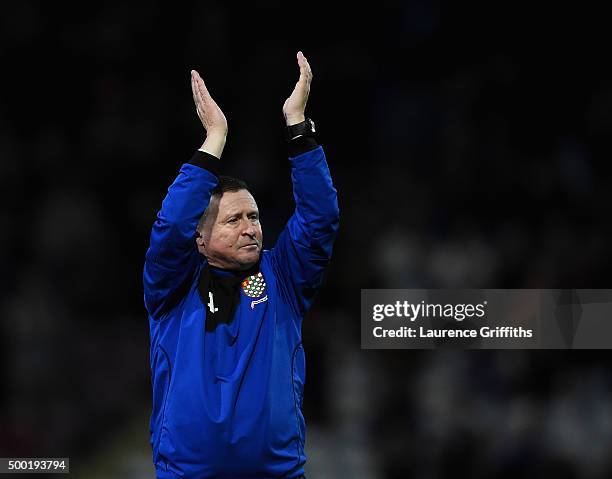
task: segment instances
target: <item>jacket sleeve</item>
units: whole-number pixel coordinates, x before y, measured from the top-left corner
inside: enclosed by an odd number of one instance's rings
[[[294,199],[296,206],[295,211],[282,232],[272,252],[272,259],[279,277],[279,287],[289,299],[296,314],[302,317],[310,307],[323,278],[324,271],[331,258],[333,245],[339,226],[339,213],[336,188],[334,188],[323,149],[311,138],[301,138],[302,146],[301,150],[311,142],[312,150],[290,157]]]
[[[149,247],[146,253],[143,277],[145,307],[152,318],[157,319],[184,294],[184,287],[190,284],[200,259],[195,240],[195,234],[198,222],[209,203],[212,189],[218,184],[216,173],[218,159],[211,155],[198,151],[189,163],[183,164],[176,179],[169,188],[152,228]]]

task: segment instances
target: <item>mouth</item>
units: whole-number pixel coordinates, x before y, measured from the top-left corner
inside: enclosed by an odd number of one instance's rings
[[[245,245],[240,247],[240,249],[246,248],[257,249],[259,248],[259,245],[257,243],[253,243],[251,244]]]

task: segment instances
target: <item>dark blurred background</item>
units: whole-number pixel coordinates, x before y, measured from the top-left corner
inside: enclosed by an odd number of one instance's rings
[[[283,138],[281,107],[297,79],[296,51],[303,49],[315,73],[307,114],[315,120],[340,197],[341,229],[323,291],[303,326],[308,378],[305,399],[310,477],[384,478],[511,477],[603,478],[612,476],[612,357],[608,351],[361,351],[359,344],[360,288],[610,288],[612,82],[609,65],[611,37],[607,18],[602,12],[511,4],[482,6],[422,1],[339,8],[301,4],[298,9],[230,6],[211,2],[59,4],[22,1],[4,5],[0,21],[0,365],[0,457],[70,456],[74,478],[153,478],[148,441],[150,398],[147,319],[143,304],[141,274],[150,228],[168,185],[204,138],[192,101],[188,71],[197,68],[229,120],[229,137],[223,158],[227,173],[245,178],[255,192],[263,218],[265,246],[270,248],[292,210],[290,177]]]

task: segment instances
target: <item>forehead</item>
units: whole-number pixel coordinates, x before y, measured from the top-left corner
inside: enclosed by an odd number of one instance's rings
[[[219,202],[218,217],[221,217],[238,213],[243,213],[247,211],[258,211],[257,205],[253,196],[248,191],[243,189],[244,190],[225,192]]]

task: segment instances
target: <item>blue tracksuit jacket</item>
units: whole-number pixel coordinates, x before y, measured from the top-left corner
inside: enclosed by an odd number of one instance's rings
[[[290,157],[296,209],[272,250],[262,252],[259,274],[242,282],[239,304],[230,323],[218,325],[213,331],[205,331],[207,306],[198,289],[199,277],[206,260],[197,250],[194,237],[198,221],[209,203],[210,193],[218,181],[213,171],[222,161],[201,152],[181,167],[179,175],[171,186],[154,223],[144,269],[144,297],[150,325],[150,356],[153,392],[153,407],[150,425],[153,456],[158,478],[293,478],[303,475],[305,427],[301,409],[305,374],[305,360],[301,340],[301,322],[312,302],[330,258],[338,226],[337,197],[322,148],[311,138],[297,138],[300,153]]]

